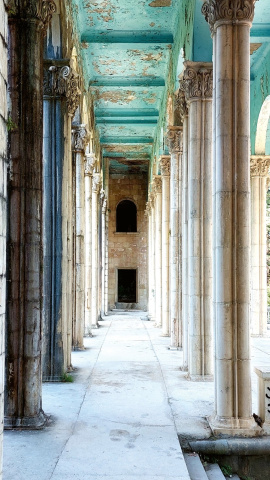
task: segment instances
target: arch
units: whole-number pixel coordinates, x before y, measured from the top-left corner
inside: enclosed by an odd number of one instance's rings
[[[116,210],[116,232],[137,232],[137,209],[136,204],[132,201],[128,199],[124,199],[118,203]]]
[[[268,125],[270,117],[270,95],[268,96],[267,96],[261,108],[260,113],[258,119],[256,134],[255,145],[255,154],[258,155],[265,155],[266,143]]]

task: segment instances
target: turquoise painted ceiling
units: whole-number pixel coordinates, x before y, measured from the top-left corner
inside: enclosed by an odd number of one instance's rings
[[[166,114],[165,109],[168,92],[174,88],[175,80],[172,74],[177,63],[180,48],[179,39],[179,19],[182,14],[184,22],[193,15],[193,0],[138,0],[134,1],[122,0],[73,0],[74,12],[81,43],[81,50],[87,82],[94,100],[95,120],[104,157],[110,158],[114,168],[133,165],[137,165],[147,171],[149,162],[159,148],[160,133]]]

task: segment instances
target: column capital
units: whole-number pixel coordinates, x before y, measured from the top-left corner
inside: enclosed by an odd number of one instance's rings
[[[79,124],[81,125],[76,125],[72,126],[72,147],[73,151],[78,152],[84,152],[87,144],[89,142],[90,136],[88,129],[87,129],[85,124]]]
[[[182,152],[182,140],[183,128],[178,126],[172,126],[168,128],[167,135],[167,142],[169,149],[170,153],[173,154]]]
[[[203,3],[202,9],[202,13],[204,16],[210,27],[211,32],[214,33],[217,27],[223,24],[228,24],[235,25],[240,23],[245,24],[251,26],[254,17],[254,13],[255,5],[256,0],[208,0]]]
[[[164,176],[170,176],[170,170],[171,156],[169,155],[163,155],[160,157],[160,161],[161,175]]]
[[[60,66],[52,65],[44,68],[44,80],[43,82],[44,96],[55,97],[65,97],[67,102],[67,107],[69,115],[73,116],[79,104],[81,92],[81,87],[82,81],[80,75],[72,69],[69,65]]]
[[[213,64],[210,62],[201,62],[185,61],[184,64],[185,68],[182,79],[180,83],[180,88],[185,94],[185,98],[187,102],[191,102],[193,100],[201,100],[212,99],[213,89]]]
[[[183,123],[184,119],[188,114],[188,107],[183,89],[179,88],[175,96],[175,106],[176,110],[178,110],[182,123]],[[179,81],[181,87],[182,78],[181,75]]]
[[[155,196],[153,191],[149,193],[148,196],[148,202],[147,202],[150,208],[152,209],[154,205],[154,202]]]
[[[157,194],[162,193],[162,180],[161,175],[154,175],[153,178],[153,186],[154,194]]]
[[[54,0],[27,0],[29,1],[21,0],[8,0],[7,5],[7,10],[10,19],[14,18],[31,21],[35,20],[40,22],[43,29],[44,29],[45,33],[52,17],[52,15],[56,10],[56,6]]]
[[[258,177],[256,176],[263,177],[267,177],[269,176],[270,156],[262,155],[252,155],[250,161],[250,171],[251,177]]]
[[[144,213],[146,217],[150,217],[151,213],[151,205],[149,201],[146,203],[145,213],[144,211]]]
[[[94,173],[93,176],[92,184],[92,188],[93,192],[98,194],[100,189],[101,183],[101,177],[100,173]]]
[[[85,176],[92,176],[95,163],[96,163],[96,159],[94,153],[89,153],[85,155]]]

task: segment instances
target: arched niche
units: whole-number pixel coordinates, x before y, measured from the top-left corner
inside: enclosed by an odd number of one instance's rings
[[[124,199],[118,203],[116,210],[116,232],[137,232],[137,208],[134,202],[128,199]]]
[[[265,100],[261,108],[260,113],[258,119],[256,135],[255,144],[255,154],[258,155],[265,155],[266,153],[267,136],[267,132],[269,132],[270,108],[270,94]]]

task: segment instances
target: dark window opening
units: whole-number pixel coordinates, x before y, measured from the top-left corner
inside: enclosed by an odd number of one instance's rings
[[[136,270],[123,269],[119,269],[118,272],[118,302],[121,303],[136,303]]]
[[[137,210],[136,206],[132,201],[128,200],[123,200],[118,204],[116,212],[116,232],[137,232]]]

